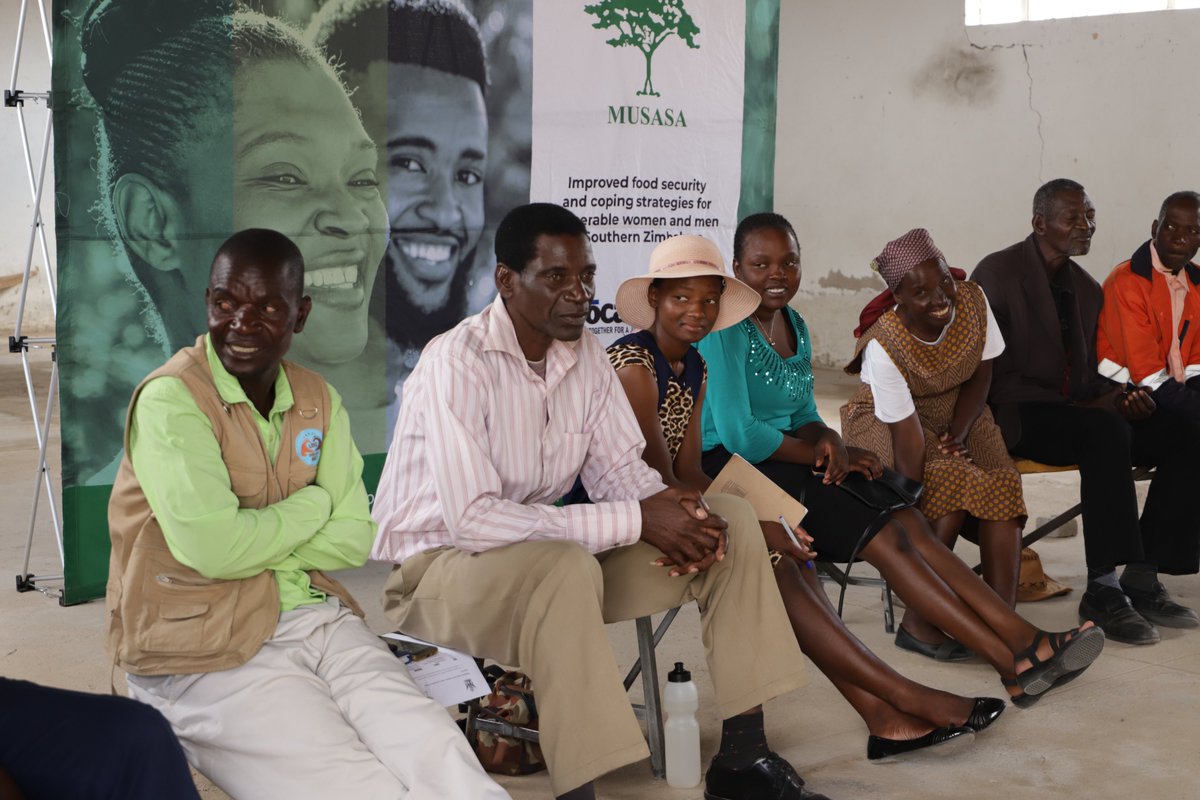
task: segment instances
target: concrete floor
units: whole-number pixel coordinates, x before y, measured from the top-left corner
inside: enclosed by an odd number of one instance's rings
[[[865,760],[866,729],[863,723],[814,667],[809,686],[767,704],[767,733],[773,747],[793,763],[812,787],[838,800],[873,797],[897,800],[1020,797],[1028,798],[1194,800],[1200,792],[1200,632],[1163,630],[1163,642],[1148,648],[1109,643],[1099,661],[1081,678],[1028,711],[1012,708],[968,750],[951,757],[877,765]],[[18,358],[0,362],[0,451],[8,464],[0,481],[0,517],[10,520],[0,534],[0,674],[94,692],[108,691],[108,676],[102,642],[102,602],[64,608],[43,594],[13,592],[12,576],[21,571],[36,450]],[[845,618],[851,630],[899,671],[926,684],[968,696],[1004,694],[995,673],[981,662],[945,666],[895,648],[882,628],[879,594],[863,587],[850,590]],[[1075,608],[1084,580],[1081,537],[1045,540],[1038,548],[1049,573],[1076,590],[1064,597],[1018,607],[1020,612],[1042,628],[1060,629],[1076,625]],[[712,694],[700,644],[695,608],[685,608],[657,650],[660,664],[681,660],[689,665],[700,689],[702,748],[706,761],[716,749],[720,725],[712,710]],[[701,798],[703,789],[674,790],[651,778],[646,762],[607,775],[597,786],[602,798]],[[1075,474],[1040,476],[1026,481],[1027,502],[1032,516],[1048,515],[1074,502],[1078,490]],[[363,602],[373,629],[388,628],[375,600],[387,569],[380,564],[339,576]],[[821,411],[830,422],[853,384],[836,372],[820,372],[817,381]],[[42,514],[36,531],[31,570],[42,575],[61,571],[46,515]],[[501,781],[516,799],[551,797],[544,774]],[[609,628],[619,663],[629,664],[635,651],[632,623]],[[1167,587],[1184,603],[1200,606],[1200,585],[1196,577],[1166,578]],[[49,361],[35,353],[35,372],[44,387]],[[204,798],[226,797],[198,775]],[[963,544],[960,554],[972,564],[978,559],[975,546]],[[57,440],[53,441],[52,470],[57,461]]]

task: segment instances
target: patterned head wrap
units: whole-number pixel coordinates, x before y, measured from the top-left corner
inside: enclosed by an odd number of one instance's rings
[[[918,265],[928,260],[936,258],[944,261],[944,255],[934,243],[928,231],[923,228],[917,228],[888,243],[881,252],[871,263],[871,267],[881,275],[887,284],[888,288],[894,292],[905,275]]]

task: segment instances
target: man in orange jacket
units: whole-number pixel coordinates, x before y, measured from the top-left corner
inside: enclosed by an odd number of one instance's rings
[[[1151,237],[1128,260],[1118,265],[1104,282],[1104,301],[1097,327],[1097,353],[1099,374],[1119,384],[1148,391],[1156,408],[1149,418],[1134,424],[1135,438],[1157,442],[1149,462],[1158,468],[1153,486],[1142,521],[1143,537],[1147,544],[1145,561],[1129,563],[1120,581],[1139,612],[1155,623],[1172,627],[1196,627],[1197,613],[1172,602],[1157,578],[1157,570],[1175,574],[1196,572],[1200,523],[1189,499],[1196,484],[1196,469],[1191,464],[1200,441],[1200,267],[1192,261],[1200,247],[1200,193],[1182,190],[1167,197],[1151,227]]]
[[[1152,239],[1141,246],[1130,259],[1117,266],[1104,283],[1105,299],[1098,326],[1097,347],[1100,374],[1121,384],[1134,384],[1150,391],[1157,405],[1200,420],[1200,381],[1189,382],[1200,375],[1200,267],[1190,261],[1200,247],[1200,194],[1191,191],[1174,193],[1164,201],[1157,219],[1151,224]]]

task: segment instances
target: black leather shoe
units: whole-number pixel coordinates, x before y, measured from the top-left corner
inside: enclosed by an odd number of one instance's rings
[[[1080,600],[1078,613],[1081,621],[1092,621],[1103,630],[1107,638],[1128,644],[1147,645],[1159,642],[1160,636],[1156,628],[1133,608],[1131,601],[1120,589],[1102,585],[1090,584]]]
[[[985,729],[998,719],[1006,707],[1006,703],[1003,699],[986,697],[978,697],[975,701],[972,711],[964,725],[977,733]]]
[[[973,659],[975,655],[970,649],[956,641],[949,641],[937,644],[924,642],[911,635],[903,626],[898,626],[895,638],[895,645],[899,648],[922,655],[937,661],[948,662],[959,662]]]
[[[887,759],[931,748],[939,755],[947,755],[953,750],[958,750],[956,746],[944,746],[949,745],[969,744],[973,740],[975,732],[969,726],[938,728],[926,735],[913,740],[895,740],[871,735],[868,739],[867,758],[873,761]]]
[[[714,757],[705,776],[704,800],[830,800],[825,795],[813,793],[804,788],[804,782],[789,763],[776,753],[770,752],[750,766],[742,769],[733,769],[725,766]]]
[[[1152,590],[1148,591],[1133,589],[1122,583],[1122,590],[1130,600],[1134,609],[1153,624],[1175,628],[1195,628],[1200,626],[1200,618],[1195,610],[1174,602],[1162,583],[1156,581]]]

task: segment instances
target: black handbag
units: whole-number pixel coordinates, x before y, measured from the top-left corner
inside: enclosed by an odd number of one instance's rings
[[[923,483],[909,478],[887,467],[883,467],[881,477],[870,479],[858,472],[851,472],[838,487],[852,495],[864,505],[877,510],[889,513],[918,505],[923,489]]]
[[[855,497],[860,503],[879,512],[875,518],[863,531],[853,549],[845,568],[837,609],[838,617],[842,615],[845,595],[851,569],[861,549],[890,519],[895,512],[915,506],[919,503],[923,489],[923,483],[909,478],[885,466],[880,477],[870,479],[858,472],[851,472],[837,487]],[[823,472],[814,468],[814,473],[820,476]]]

